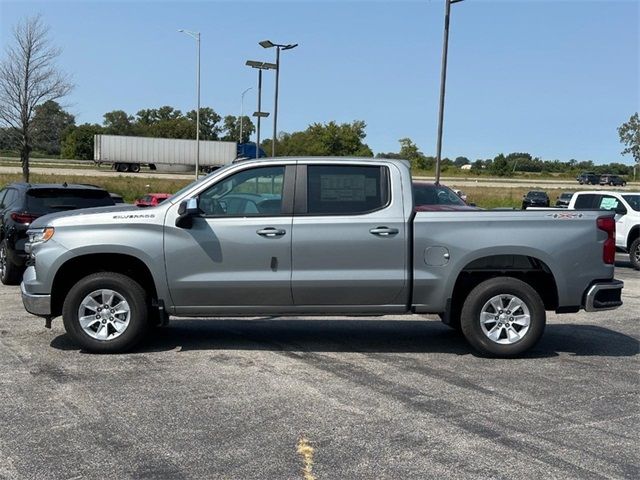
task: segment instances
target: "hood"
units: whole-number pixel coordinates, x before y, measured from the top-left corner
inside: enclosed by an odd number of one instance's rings
[[[117,206],[97,207],[84,209],[69,210],[47,214],[40,217],[31,223],[30,228],[43,228],[51,224],[55,220],[68,217],[74,217],[86,215],[106,213],[129,212],[133,210],[141,210],[137,207],[132,205],[127,205],[125,206],[121,205]]]

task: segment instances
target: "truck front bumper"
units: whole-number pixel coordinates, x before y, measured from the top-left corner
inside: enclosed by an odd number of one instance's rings
[[[24,307],[30,313],[34,315],[45,317],[51,316],[51,295],[32,292],[34,288],[34,282],[37,286],[35,268],[32,266],[26,269],[21,286],[21,294]]]
[[[587,290],[584,298],[584,309],[588,312],[600,311],[605,310],[609,310],[617,308],[623,304],[621,297],[622,290],[624,285],[623,281],[615,280],[600,282],[593,283]]]
[[[49,295],[30,294],[26,292],[24,285],[22,282],[21,287],[22,299],[25,309],[31,314],[39,316],[46,317],[51,315],[51,296]]]

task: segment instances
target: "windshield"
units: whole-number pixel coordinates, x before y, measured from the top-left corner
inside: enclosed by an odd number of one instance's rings
[[[545,192],[537,191],[532,191],[528,193],[529,198],[530,197],[546,197],[546,193]]]
[[[414,202],[414,206],[429,205],[447,205],[466,206],[466,204],[457,194],[447,187],[441,185],[425,184],[413,184]]]
[[[176,192],[174,194],[167,198],[167,200],[173,201],[173,199],[181,195],[195,186],[202,183],[208,179],[212,175],[219,172],[221,170],[217,170],[210,173],[192,182]]]
[[[640,194],[635,194],[633,195],[623,195],[623,197],[633,210],[638,211],[640,211]]]

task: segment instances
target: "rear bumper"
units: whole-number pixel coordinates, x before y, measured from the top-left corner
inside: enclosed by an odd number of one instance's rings
[[[623,304],[621,297],[622,290],[624,285],[623,281],[615,280],[604,282],[599,282],[595,283],[588,288],[585,294],[584,301],[584,309],[588,312],[607,310],[611,310],[617,308]]]
[[[23,305],[28,312],[34,315],[46,317],[51,315],[51,295],[31,294],[26,291],[24,281],[21,285],[21,290]]]

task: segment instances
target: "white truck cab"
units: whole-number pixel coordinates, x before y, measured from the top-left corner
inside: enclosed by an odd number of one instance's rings
[[[602,209],[616,212],[616,248],[629,253],[631,264],[635,269],[640,270],[640,192],[625,192],[605,190],[596,190],[592,191],[579,191],[574,194],[567,209],[583,210],[590,209]]]

